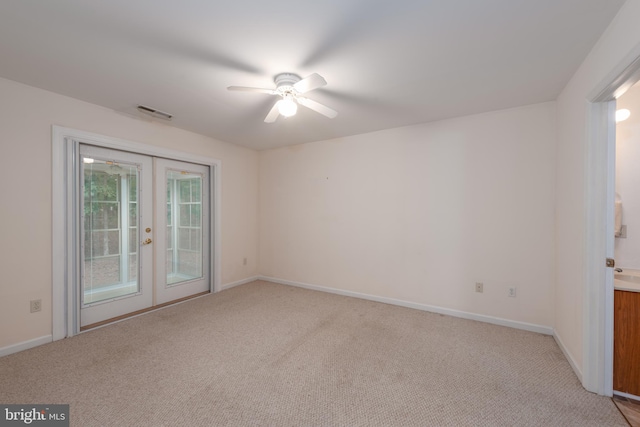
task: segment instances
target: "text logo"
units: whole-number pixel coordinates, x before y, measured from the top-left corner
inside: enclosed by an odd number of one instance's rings
[[[21,426],[60,427],[69,427],[69,405],[60,405],[32,404],[18,405],[20,404],[4,405],[0,404],[0,427]]]

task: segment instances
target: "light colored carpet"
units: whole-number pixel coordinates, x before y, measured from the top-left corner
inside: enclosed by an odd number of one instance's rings
[[[611,399],[585,392],[553,339],[549,336],[357,299],[265,282],[254,282],[0,359],[0,403],[70,403],[73,426],[213,426],[217,425],[324,426],[627,426]]]

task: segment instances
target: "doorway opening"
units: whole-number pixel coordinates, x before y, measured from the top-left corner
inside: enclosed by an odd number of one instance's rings
[[[615,120],[616,100],[640,79],[640,50],[629,55],[605,80],[594,89],[588,98],[588,119],[585,191],[585,256],[584,271],[585,283],[583,305],[583,367],[582,384],[588,390],[606,396],[613,396],[613,354],[614,272],[609,259],[614,261],[615,191]]]
[[[53,177],[53,300],[54,340],[74,335],[87,329],[218,290],[220,277],[219,188],[220,161],[161,148],[54,126],[53,149],[54,154]]]
[[[613,394],[640,401],[640,248],[640,194],[638,187],[640,180],[640,114],[640,83],[636,83],[616,100],[615,211],[614,226],[615,242],[614,251],[616,263],[614,274],[614,314],[613,373]]]
[[[93,146],[81,142],[79,146],[79,188],[77,199],[79,246],[74,252],[79,254],[80,273],[79,282],[80,325],[81,331],[111,319],[205,292],[210,289],[209,258],[210,237],[209,230],[209,167],[202,165]]]

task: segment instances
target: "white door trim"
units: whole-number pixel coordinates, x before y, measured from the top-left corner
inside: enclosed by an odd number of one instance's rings
[[[583,367],[582,384],[589,391],[608,396],[613,396],[613,269],[605,267],[605,258],[613,256],[613,223],[615,191],[615,100],[640,79],[640,45],[638,45],[596,86],[588,96],[587,121],[587,144],[585,160],[585,176],[584,185],[585,203],[584,207],[585,223],[583,317]]]
[[[210,260],[212,268],[211,292],[220,291],[221,239],[221,160],[173,150],[54,125],[52,129],[52,305],[53,341],[78,334],[79,330],[79,305],[74,303],[77,299],[76,291],[79,275],[74,243],[78,238],[74,225],[78,219],[74,209],[78,182],[74,175],[77,168],[77,153],[79,141],[101,147],[172,159],[209,166],[210,170],[210,217],[211,237]]]
[[[583,353],[583,385],[586,389],[602,395],[611,395],[613,386],[606,384],[612,381],[613,369],[613,269],[605,267],[605,258],[613,258],[613,205],[615,169],[609,165],[616,160],[610,156],[615,153],[615,101],[589,103],[589,131],[586,161],[585,218],[585,278],[586,286],[584,296],[583,321],[584,330]]]

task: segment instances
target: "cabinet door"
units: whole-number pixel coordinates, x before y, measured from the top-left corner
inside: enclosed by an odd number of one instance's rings
[[[617,391],[640,396],[640,293],[616,290],[614,300],[614,371],[613,388]]]

